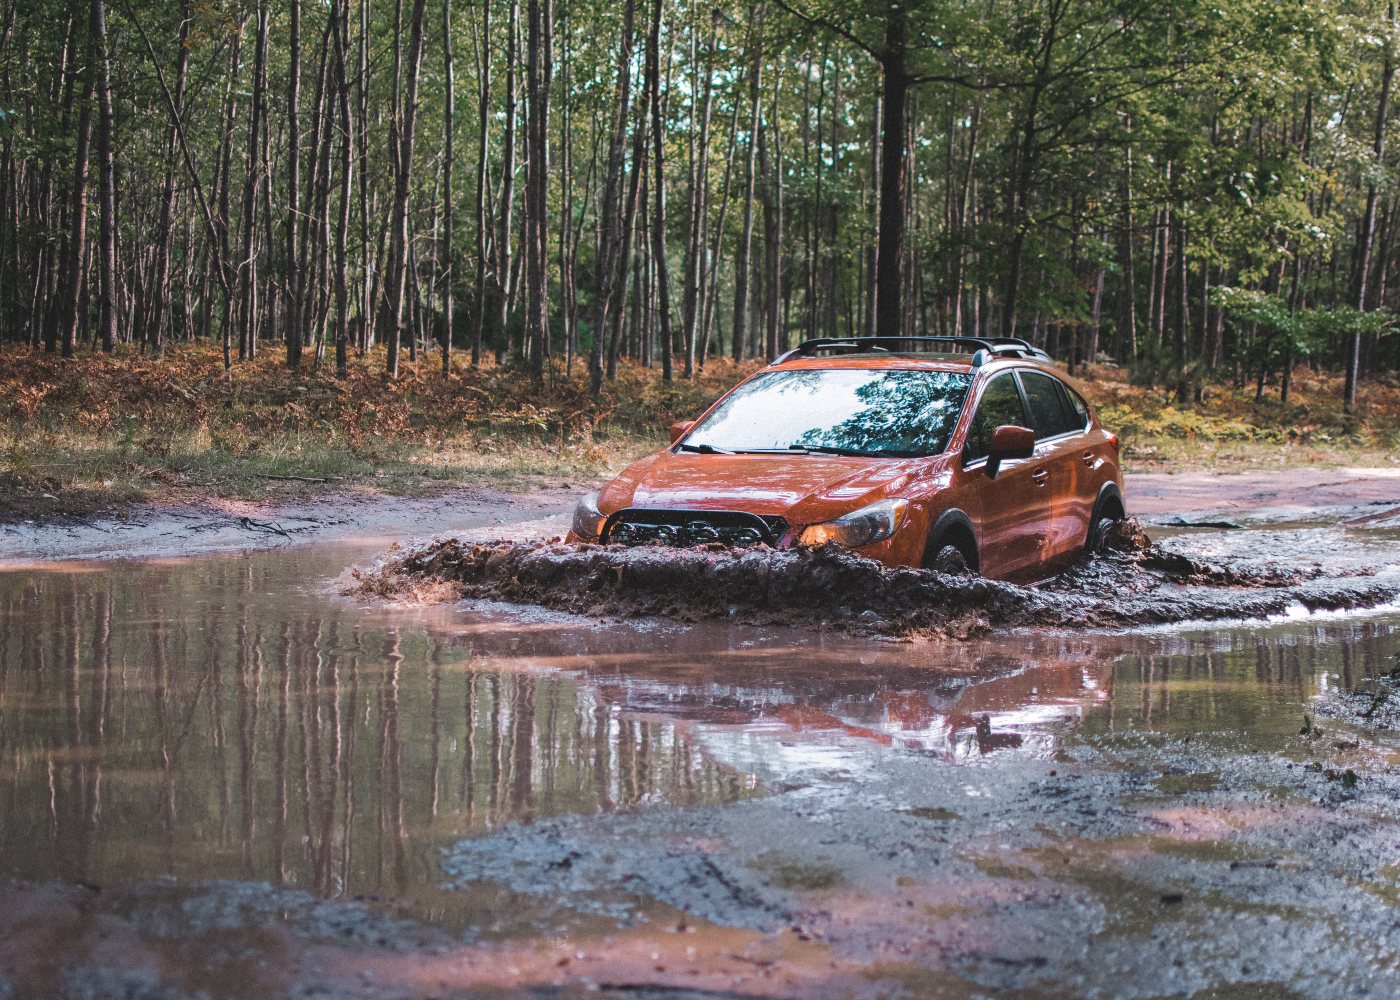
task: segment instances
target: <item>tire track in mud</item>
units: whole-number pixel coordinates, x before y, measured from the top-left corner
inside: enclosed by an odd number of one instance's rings
[[[373,568],[352,570],[343,594],[400,600],[486,600],[535,605],[595,617],[659,617],[688,622],[719,619],[751,624],[832,625],[868,635],[968,637],[1006,628],[1114,629],[1210,620],[1267,618],[1303,609],[1310,612],[1374,608],[1400,597],[1400,582],[1370,574],[1324,577],[1318,567],[1240,567],[1200,561],[1154,546],[1134,520],[1118,529],[1108,551],[1044,585],[1032,587],[906,568],[888,568],[833,546],[781,550],[604,546],[547,541],[471,543],[447,537],[391,553]]]

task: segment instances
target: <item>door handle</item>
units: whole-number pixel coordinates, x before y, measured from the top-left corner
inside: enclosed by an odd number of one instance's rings
[[[1048,479],[1049,475],[1048,471],[1042,467],[1034,470],[1031,475],[1036,484],[1043,486]]]
[[[1083,461],[1086,466],[1092,468],[1096,462],[1096,457],[1092,451],[1085,451],[1082,456]]]

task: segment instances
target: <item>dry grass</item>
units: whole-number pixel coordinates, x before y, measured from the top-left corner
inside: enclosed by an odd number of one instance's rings
[[[461,483],[486,483],[505,488],[601,477],[663,443],[668,423],[693,415],[755,367],[713,362],[700,379],[663,384],[658,373],[628,364],[596,401],[589,396],[583,367],[549,373],[543,385],[510,368],[457,366],[445,377],[434,358],[407,365],[395,383],[384,378],[378,357],[355,363],[343,381],[328,367],[289,371],[274,352],[225,373],[217,350],[183,345],[159,362],[135,356],[86,356],[70,362],[24,349],[0,349],[0,520],[85,514],[144,499],[193,500],[207,496],[262,500],[335,486],[365,485],[393,494],[415,494]]]
[[[628,364],[597,400],[589,397],[583,365],[550,373],[542,385],[512,368],[458,366],[444,377],[434,356],[409,365],[396,383],[384,378],[378,356],[356,361],[343,381],[328,366],[289,371],[275,351],[225,374],[217,351],[203,345],[179,345],[166,360],[91,355],[70,362],[18,348],[0,348],[0,520],[84,514],[152,498],[192,501],[211,496],[261,500],[354,484],[397,494],[421,493],[460,483],[486,483],[505,488],[598,479],[663,443],[666,424],[690,417],[757,366],[715,359],[695,381],[660,382],[659,372]],[[1394,464],[1400,461],[1400,382],[1381,379],[1364,384],[1362,417],[1342,412],[1339,379],[1298,370],[1292,403],[1254,402],[1252,388],[1209,387],[1203,404],[1178,407],[1164,391],[1132,385],[1119,368],[1095,368],[1083,382],[1108,425],[1121,431],[1129,464],[1136,467],[1269,467],[1291,464]]]
[[[1288,404],[1280,403],[1274,386],[1256,403],[1254,386],[1207,385],[1200,403],[1178,404],[1169,390],[1132,385],[1123,369],[1097,365],[1082,380],[1104,423],[1121,434],[1129,467],[1165,469],[1181,466],[1242,470],[1312,465],[1400,465],[1400,381],[1390,375],[1364,381],[1359,389],[1359,413],[1347,414],[1343,408],[1341,376],[1296,369]]]

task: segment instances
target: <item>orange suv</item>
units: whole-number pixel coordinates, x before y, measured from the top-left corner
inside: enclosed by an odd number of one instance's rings
[[[623,544],[800,546],[834,543],[884,563],[1027,582],[1048,578],[1087,551],[1098,551],[1114,522],[1125,516],[1117,436],[1102,428],[1080,392],[1054,368],[1048,355],[1024,341],[959,337],[873,338],[807,340],[730,391],[697,420],[671,426],[672,445],[636,463],[577,505],[569,541]]]

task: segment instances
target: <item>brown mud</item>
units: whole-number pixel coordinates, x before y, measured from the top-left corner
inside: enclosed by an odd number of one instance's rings
[[[1264,618],[1292,613],[1376,607],[1396,600],[1400,584],[1351,569],[1326,578],[1319,566],[1241,566],[1204,561],[1152,544],[1139,522],[1129,520],[1115,532],[1108,552],[1087,560],[1045,585],[1032,587],[906,568],[891,569],[836,548],[750,549],[603,546],[542,541],[473,543],[454,538],[438,539],[392,553],[372,569],[352,571],[346,594],[404,600],[470,599],[529,604],[595,617],[659,617],[686,622],[726,620],[748,624],[834,625],[866,635],[967,637],[1006,628],[1110,629],[1207,620]]]

